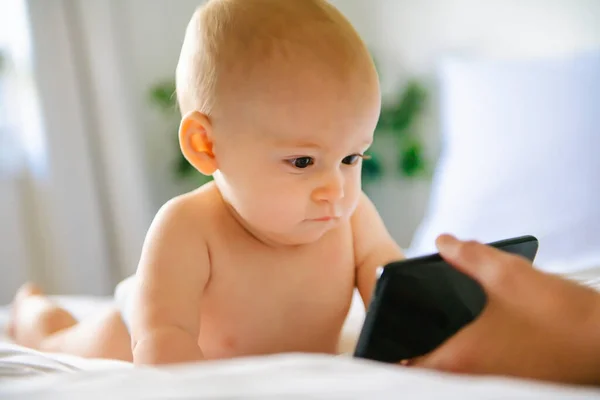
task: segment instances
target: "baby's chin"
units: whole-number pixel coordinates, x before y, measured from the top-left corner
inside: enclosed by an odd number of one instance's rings
[[[297,225],[292,227],[280,227],[276,228],[272,226],[266,227],[267,226],[254,225],[252,231],[253,236],[265,244],[272,246],[299,246],[308,245],[317,242],[337,225],[336,221],[316,223],[312,221],[303,221]]]
[[[316,242],[337,226],[337,222],[333,221],[325,223],[316,223],[313,221],[307,221],[302,223],[296,229],[292,229],[284,233],[277,233],[265,234],[263,238],[268,244],[284,246],[297,246],[308,245]]]

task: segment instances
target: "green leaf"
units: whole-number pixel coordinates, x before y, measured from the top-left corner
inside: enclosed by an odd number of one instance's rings
[[[424,159],[422,144],[414,138],[402,141],[400,148],[401,156],[399,162],[399,167],[400,171],[404,176],[411,177],[418,177],[426,171],[426,163]]]
[[[420,84],[415,81],[411,81],[402,93],[397,106],[395,110],[393,119],[391,123],[392,129],[395,132],[400,133],[405,131],[412,126],[413,122],[421,113],[424,107],[426,96],[426,91]]]
[[[156,105],[165,111],[175,111],[177,108],[176,89],[174,81],[166,81],[156,85],[151,88],[150,93],[150,100]]]

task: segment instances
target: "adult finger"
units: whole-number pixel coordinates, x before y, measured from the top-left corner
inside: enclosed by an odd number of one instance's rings
[[[455,268],[477,280],[488,291],[494,291],[494,288],[500,287],[504,287],[506,283],[514,279],[516,272],[520,269],[530,267],[530,264],[525,260],[493,247],[473,241],[462,241],[450,235],[441,235],[436,241],[436,245],[442,257]]]

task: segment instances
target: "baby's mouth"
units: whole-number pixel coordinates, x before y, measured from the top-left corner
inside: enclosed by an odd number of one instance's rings
[[[328,222],[337,220],[341,217],[337,216],[324,216],[322,217],[321,217],[310,219],[310,221],[319,222]]]

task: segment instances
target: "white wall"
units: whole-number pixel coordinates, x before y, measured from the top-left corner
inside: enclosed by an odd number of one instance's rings
[[[379,28],[375,39],[377,47],[391,59],[401,63],[408,71],[430,71],[441,56],[453,52],[470,52],[489,55],[515,56],[550,55],[593,48],[600,46],[600,2],[593,0],[455,0],[448,1],[428,0],[381,0],[373,2],[375,6],[374,14]]]
[[[429,114],[423,122],[423,130],[429,145],[430,157],[435,158],[439,149],[433,76],[437,62],[446,55],[459,53],[481,55],[521,56],[556,54],[600,47],[600,0],[372,0],[331,0],[350,19],[380,61],[384,91],[389,94],[409,75],[423,76],[430,84],[434,98]],[[192,187],[190,183],[177,183],[172,174],[172,163],[177,151],[172,129],[148,103],[147,89],[158,80],[172,77],[185,27],[194,8],[201,2],[197,0],[114,0],[115,16],[115,28],[123,49],[125,84],[131,92],[135,126],[144,149],[146,170],[154,209],[175,194]],[[427,182],[400,183],[389,181],[371,190],[375,201],[396,239],[403,245],[408,245],[411,235],[423,214],[428,195]]]

